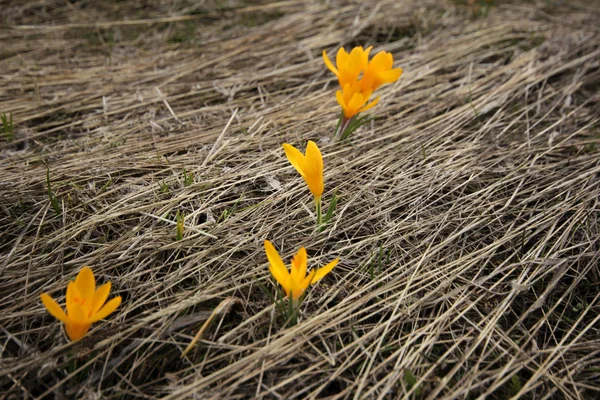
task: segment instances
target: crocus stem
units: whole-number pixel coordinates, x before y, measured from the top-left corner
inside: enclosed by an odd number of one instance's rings
[[[339,138],[341,139],[345,130],[346,127],[349,120],[344,115],[343,117],[338,131],[339,133]]]
[[[340,133],[341,133],[340,129],[342,125],[342,124],[345,120],[344,114],[342,110],[338,119],[338,120],[335,131],[334,132],[334,138]]]
[[[68,355],[69,362],[68,367],[69,373],[73,373],[77,368],[77,364],[75,356],[73,350],[71,350],[73,349],[69,350]]]
[[[288,297],[288,304],[287,315],[286,315],[288,322],[289,326],[295,326],[297,323],[297,312],[299,305],[299,298],[295,298],[293,295],[292,291],[290,291]]]
[[[321,201],[321,198],[319,197],[315,197],[316,210],[317,218],[317,226],[320,226],[322,223]]]
[[[355,117],[349,118],[344,117],[344,118],[341,125],[340,131],[340,135],[339,140],[342,141],[346,139],[348,135],[345,132],[348,127],[353,119]]]

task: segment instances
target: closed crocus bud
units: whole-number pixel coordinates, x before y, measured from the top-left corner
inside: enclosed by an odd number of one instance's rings
[[[322,155],[316,143],[312,141],[308,141],[306,149],[306,154],[303,154],[293,146],[289,144],[283,144],[284,151],[289,161],[300,174],[305,181],[309,189],[315,198],[320,200],[324,190],[323,171],[323,162]]]

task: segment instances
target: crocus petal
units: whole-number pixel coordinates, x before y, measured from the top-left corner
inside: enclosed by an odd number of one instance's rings
[[[368,60],[369,54],[373,46],[370,46],[364,51],[362,59],[361,68],[364,70],[366,70],[368,66]]]
[[[285,288],[288,287],[285,285],[287,285],[289,274],[286,269],[285,273],[279,269],[275,268],[274,266],[270,264],[269,267],[269,271],[270,271],[272,275],[281,286]]]
[[[304,279],[306,275],[307,263],[307,256],[306,249],[302,246],[294,257],[292,261],[292,270],[291,275],[295,281],[300,282]]]
[[[332,72],[337,76],[339,75],[338,69],[336,68],[330,60],[325,50],[323,50],[323,58],[326,65],[328,69]]]
[[[305,154],[305,174],[313,178],[319,178],[322,176],[323,168],[323,164],[322,155],[317,145],[314,141],[310,140],[307,143]]]
[[[67,334],[71,341],[76,341],[84,337],[87,333],[89,331],[90,325],[89,323],[81,323],[83,324],[69,322],[65,324],[65,329]]]
[[[358,113],[358,110],[364,103],[363,97],[361,93],[354,93],[348,105],[347,110],[346,118],[351,118]]]
[[[384,51],[381,51],[375,55],[369,64],[369,68],[371,68],[377,71],[389,70],[393,64],[393,58],[392,54]]]
[[[361,45],[360,47],[355,47],[351,52],[348,58],[347,62],[349,71],[358,75],[359,71],[362,66],[362,62],[364,58],[364,50]]]
[[[292,165],[300,174],[304,179],[305,177],[304,169],[305,165],[305,156],[298,150],[293,146],[284,142],[283,146],[286,156]]]
[[[92,305],[90,311],[90,317],[98,312],[98,311],[104,304],[108,298],[112,283],[108,282],[97,289],[94,294]]]
[[[306,151],[306,164],[310,163],[310,168],[313,169],[316,174],[322,175],[323,169],[323,164],[322,155],[317,145],[313,140],[309,140],[307,144]]]
[[[401,76],[401,70],[400,68],[392,70],[393,62],[393,58],[392,53],[380,52],[373,58],[369,64],[367,73],[363,84],[363,88],[369,87],[374,90],[385,83],[390,83],[395,81]]]
[[[339,260],[339,258],[336,259],[325,266],[317,270],[312,281],[310,282],[313,284],[317,282],[324,277],[338,264]]]
[[[94,295],[95,289],[95,279],[93,273],[89,267],[83,267],[76,277],[75,284],[84,299],[88,300],[92,300]]]
[[[339,73],[338,78],[339,83],[341,87],[343,87],[348,84],[351,84],[357,80],[362,68],[364,50],[360,47],[356,47],[358,48],[354,48],[348,56],[344,64],[338,64]]]
[[[284,290],[287,296],[289,297],[291,292],[293,288],[293,284],[291,275],[286,271],[287,275],[287,276],[284,282],[282,284],[280,281],[280,283]]]
[[[380,98],[379,95],[377,98],[370,103],[363,107],[358,110],[358,113],[365,111],[375,106],[378,102]]]
[[[69,320],[66,314],[56,301],[52,297],[46,293],[44,293],[40,296],[44,306],[45,306],[49,313],[59,320],[65,323],[69,321]]]
[[[343,47],[338,50],[338,51],[336,55],[336,63],[338,68],[342,68],[347,62],[348,60],[348,54]]]
[[[274,269],[275,273],[271,272],[276,279],[283,287],[289,274],[286,267],[277,251],[274,247],[270,241],[266,240],[264,242],[265,251],[270,265],[270,269]]]
[[[347,107],[346,102],[345,104],[344,97],[342,91],[339,91],[339,89],[336,93],[336,99],[338,103],[342,108],[344,112],[346,111]]]
[[[67,315],[71,317],[71,311],[73,307],[77,303],[76,299],[80,299],[82,298],[81,294],[77,288],[75,282],[71,281],[70,281],[67,286],[66,295],[66,305]]]
[[[107,317],[109,315],[116,310],[116,308],[120,305],[122,300],[120,295],[108,301],[96,314],[94,314],[89,320],[90,323],[96,322]]]
[[[396,68],[398,69],[394,69],[380,73],[378,77],[381,82],[385,83],[390,83],[394,82],[399,79],[402,73],[402,69],[400,68]]]
[[[343,100],[346,106],[347,108],[353,96],[357,93],[361,93],[361,88],[359,82],[354,82],[352,85],[348,83],[343,88],[342,95],[343,93]]]
[[[68,316],[71,323],[79,324],[88,323],[88,314],[84,308],[78,303],[73,302],[68,309]]]
[[[305,180],[311,192],[315,198],[320,198],[322,195],[324,190],[323,173],[323,162],[321,153],[316,143],[312,141],[308,141],[306,152],[304,173],[305,171]]]
[[[364,73],[362,80],[360,81],[362,90],[366,92],[368,90],[374,90],[375,74],[376,73],[369,69]]]
[[[302,296],[302,295],[306,290],[313,280],[314,280],[315,270],[313,269],[299,285],[298,296],[294,295],[293,298],[297,299]]]

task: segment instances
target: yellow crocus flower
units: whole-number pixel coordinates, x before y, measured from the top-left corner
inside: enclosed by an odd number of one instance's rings
[[[77,276],[74,282],[70,281],[67,287],[66,296],[66,313],[52,297],[46,293],[41,294],[41,299],[48,312],[65,324],[65,329],[70,340],[75,341],[80,339],[86,335],[92,323],[96,322],[106,317],[114,311],[121,304],[121,297],[117,296],[106,303],[111,287],[110,281],[96,289],[95,279],[92,270],[87,267],[83,267]]]
[[[324,61],[329,70],[337,76],[341,89],[347,84],[352,84],[358,80],[360,73],[366,69],[368,65],[368,57],[372,46],[365,50],[361,47],[354,47],[351,52],[347,53],[344,48],[340,48],[337,53],[336,60],[337,69],[328,57],[325,50],[322,52]]]
[[[352,49],[350,53],[346,52],[344,48],[339,48],[336,59],[336,68],[328,57],[325,51],[323,51],[323,58],[326,65],[338,78],[341,89],[337,91],[336,98],[343,110],[344,118],[342,128],[346,126],[347,122],[357,114],[369,109],[377,104],[379,97],[370,103],[368,103],[373,92],[383,84],[395,82],[402,75],[402,68],[393,68],[393,54],[383,51],[377,53],[369,62],[369,54],[372,48],[368,46],[366,50],[359,46]]]
[[[269,263],[269,270],[273,276],[284,289],[288,298],[291,298],[294,306],[297,306],[300,298],[309,286],[317,282],[327,275],[339,262],[338,258],[319,269],[313,269],[307,274],[307,254],[305,248],[302,246],[292,260],[291,265],[291,270],[288,271],[283,261],[271,242],[265,239],[264,244],[266,253]]]
[[[309,140],[306,147],[306,155],[303,154],[293,146],[287,143],[283,144],[284,151],[289,161],[300,174],[305,181],[309,189],[317,202],[319,202],[324,190],[323,171],[323,164],[322,155],[318,147],[315,142]]]
[[[392,83],[398,80],[402,73],[402,68],[392,69],[393,63],[393,56],[390,52],[381,51],[374,56],[373,59],[368,62],[367,66],[364,70],[363,76],[361,80],[361,85],[363,92],[370,90],[374,91],[383,84],[388,83]]]
[[[402,75],[402,68],[392,68],[393,64],[393,54],[383,51],[377,53],[369,62],[368,58],[372,45],[365,50],[360,46],[352,49],[351,53],[347,53],[344,48],[339,48],[336,59],[337,69],[328,57],[325,50],[323,52],[323,58],[326,65],[338,78],[339,84],[342,89],[349,83],[352,87],[355,82],[360,82],[361,91],[365,93],[370,90],[371,93],[383,84],[395,82]],[[362,79],[358,79],[362,72]]]
[[[336,91],[336,98],[343,111],[345,119],[350,119],[359,113],[367,110],[375,106],[379,102],[379,97],[370,103],[366,104],[373,91],[369,90],[362,92],[359,81],[352,84],[347,84],[343,87],[343,91]]]

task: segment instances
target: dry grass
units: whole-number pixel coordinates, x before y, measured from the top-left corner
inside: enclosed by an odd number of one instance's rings
[[[360,2],[290,0],[277,3],[175,0],[115,2],[46,0],[34,2],[1,1],[0,113],[13,113],[14,140],[2,137],[0,175],[0,398],[344,398],[503,399],[594,398],[600,389],[599,293],[600,97],[600,13],[591,1],[497,3],[485,18],[474,14],[465,3],[427,0]],[[382,99],[374,112],[381,118],[356,132],[351,146],[330,141],[339,110],[334,98],[335,84],[319,53],[361,44],[391,51],[405,73],[396,84],[381,89]],[[46,290],[62,302],[66,283],[86,264],[124,300],[118,312],[94,328],[82,342],[67,343],[60,325],[43,308],[38,295]],[[273,290],[261,241],[269,238],[287,258],[302,245],[307,247],[313,266],[341,256],[342,263],[309,293],[298,325],[287,329],[259,282]],[[336,188],[341,198],[332,225],[315,233],[310,193],[284,157],[282,142],[303,146],[307,139],[317,140],[326,158],[326,201]],[[182,358],[182,353],[211,314],[226,299],[196,347]],[[176,211],[186,214],[184,240],[175,241]],[[60,216],[49,201],[45,179],[47,166]],[[193,184],[184,185],[183,168],[194,173]]]

